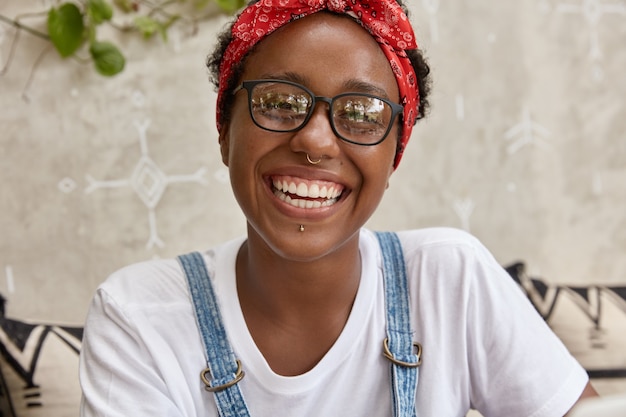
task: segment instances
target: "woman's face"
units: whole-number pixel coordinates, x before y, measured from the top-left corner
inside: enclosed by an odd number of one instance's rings
[[[392,172],[399,126],[397,118],[385,141],[375,146],[362,146],[345,142],[335,136],[328,120],[328,104],[318,103],[308,123],[296,132],[277,133],[264,130],[254,124],[248,111],[248,92],[241,90],[236,93],[230,119],[221,130],[220,141],[223,160],[229,169],[234,194],[249,223],[248,233],[250,242],[260,242],[278,256],[299,261],[310,261],[332,254],[349,242],[356,245],[359,230],[371,216],[382,198]],[[276,79],[293,81],[305,86],[317,96],[333,97],[344,92],[361,92],[373,94],[398,103],[399,97],[398,88],[389,63],[377,43],[367,31],[350,19],[325,13],[317,13],[284,26],[260,42],[245,63],[242,80]],[[309,197],[324,188],[336,198]],[[319,164],[313,165],[307,162],[307,153],[313,161],[322,158]],[[308,191],[309,198],[296,195],[294,187],[302,193]],[[312,202],[285,202],[286,195],[293,200],[307,200]]]

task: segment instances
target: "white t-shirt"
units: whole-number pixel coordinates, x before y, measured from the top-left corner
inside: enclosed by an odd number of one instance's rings
[[[400,232],[409,278],[412,320],[415,330],[415,340],[424,346],[416,400],[418,417],[462,417],[471,406],[487,417],[562,417],[578,398],[588,380],[586,373],[547,326],[514,282],[479,242],[469,234],[453,229],[435,228]],[[116,272],[101,285],[94,298],[86,323],[80,361],[80,374],[83,393],[81,417],[136,417],[147,416],[184,417],[217,417],[212,393],[205,391],[199,374],[206,366],[205,354],[184,275],[176,260],[156,260],[133,265]],[[237,239],[203,253],[215,289],[230,342],[246,373],[240,385],[252,417],[392,416],[389,362],[382,355],[382,341],[385,336],[384,292],[382,278],[382,255],[373,232],[364,229],[361,233],[362,277],[352,311],[343,331],[334,345],[313,369],[303,375],[288,377],[277,375],[270,368],[255,344],[246,326],[238,300],[235,276],[236,254],[245,238]]]

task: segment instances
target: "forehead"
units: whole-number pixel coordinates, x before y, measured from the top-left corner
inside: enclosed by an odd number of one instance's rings
[[[326,12],[319,12],[287,24],[260,41],[244,64],[243,79],[264,78],[279,78],[286,74],[294,74],[318,94],[335,94],[347,84],[368,83],[386,92],[390,99],[397,99],[398,93],[396,81],[388,61],[375,39],[359,24],[348,17]]]

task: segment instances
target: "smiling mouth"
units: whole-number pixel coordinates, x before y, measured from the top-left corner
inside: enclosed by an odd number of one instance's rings
[[[343,186],[337,183],[321,181],[312,181],[294,177],[282,176],[282,177],[272,177],[273,192],[275,196],[286,203],[295,207],[308,209],[326,207],[332,206],[339,200],[344,190]]]

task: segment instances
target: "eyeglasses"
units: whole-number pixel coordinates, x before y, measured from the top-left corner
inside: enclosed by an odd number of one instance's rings
[[[398,114],[403,112],[402,106],[389,100],[365,93],[343,93],[331,98],[314,95],[310,90],[300,84],[283,80],[251,80],[245,81],[233,91],[233,95],[244,88],[248,93],[249,111],[253,122],[259,127],[265,130],[275,132],[291,132],[296,131],[304,127],[311,117],[317,102],[324,102],[329,104],[329,119],[331,127],[336,136],[347,142],[360,145],[371,146],[381,143],[389,133]]]

